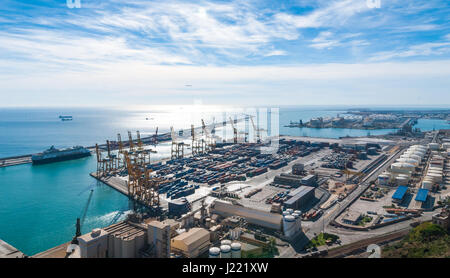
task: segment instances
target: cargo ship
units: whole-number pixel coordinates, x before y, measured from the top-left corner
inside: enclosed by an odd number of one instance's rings
[[[76,146],[71,148],[63,149],[57,149],[52,145],[50,148],[41,153],[36,154],[32,155],[32,162],[34,165],[43,164],[62,161],[76,159],[84,157],[90,156],[91,154],[89,150],[85,148],[80,146]]]

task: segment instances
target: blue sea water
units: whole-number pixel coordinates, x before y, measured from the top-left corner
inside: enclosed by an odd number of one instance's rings
[[[94,189],[82,229],[83,234],[96,227],[103,227],[122,220],[130,210],[129,201],[124,195],[90,177],[89,173],[95,171],[96,166],[94,157],[39,166],[23,165],[4,168],[0,168],[0,238],[16,247],[27,255],[32,255],[71,240],[75,232],[75,218],[80,217],[89,197],[90,189]],[[176,108],[175,112],[95,109],[45,109],[32,108],[28,109],[0,109],[0,158],[39,152],[53,145],[57,147],[67,147],[75,145],[92,145],[110,139],[115,140],[117,133],[121,133],[124,140],[127,130],[140,130],[142,135],[152,134],[158,124],[160,133],[167,132],[173,123],[178,128],[188,128],[193,118],[185,111]],[[342,108],[329,108],[291,107],[280,109],[279,122],[280,134],[304,136],[337,138],[343,136],[367,136],[368,130],[291,128],[283,127],[291,121],[307,120],[320,116],[333,116],[346,111]],[[448,122],[437,120],[419,120],[417,127],[426,130],[449,128]],[[156,159],[168,156],[171,147],[167,144],[158,145]],[[58,115],[73,115],[74,121],[63,122],[58,119]],[[370,134],[385,134],[394,130],[371,130]],[[220,111],[216,111],[216,116],[220,115]]]

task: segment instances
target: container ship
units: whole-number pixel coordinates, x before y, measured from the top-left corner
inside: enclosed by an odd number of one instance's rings
[[[90,156],[91,154],[89,150],[85,148],[80,146],[76,146],[71,148],[63,149],[57,149],[53,146],[41,153],[36,154],[32,156],[32,163],[36,165],[39,164],[43,164],[62,161],[76,159],[84,157]]]

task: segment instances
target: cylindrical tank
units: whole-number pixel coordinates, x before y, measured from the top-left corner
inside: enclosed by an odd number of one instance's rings
[[[302,215],[302,212],[299,210],[296,210],[293,212],[299,215]]]
[[[284,211],[283,212],[283,216],[286,216],[292,214],[286,210]]]
[[[382,175],[379,175],[378,179],[379,185],[387,185],[389,182],[390,176],[385,174],[380,174]]]
[[[393,163],[391,166],[391,170],[392,172],[401,173],[409,173],[414,171],[415,167],[414,165],[407,163]]]
[[[395,161],[397,162],[404,163],[408,163],[416,166],[420,163],[416,160],[411,158],[400,158]]]
[[[429,143],[428,146],[431,150],[439,150],[439,146],[440,147],[438,143]]]
[[[424,180],[422,183],[422,188],[430,190],[432,189],[433,183],[431,180]]]
[[[294,210],[290,208],[286,209],[286,211],[290,214],[292,214]]]
[[[206,217],[205,222],[206,227],[210,228],[211,226],[211,218],[207,218]]]
[[[241,244],[237,242],[231,244],[231,254],[232,258],[241,258]]]
[[[217,247],[211,247],[209,250],[209,258],[220,258],[221,249]]]
[[[408,183],[408,178],[403,177],[399,176],[397,177],[396,178],[396,184],[400,186],[403,185],[407,185]]]
[[[429,173],[426,175],[432,177],[435,182],[440,183],[441,183],[443,179],[442,177],[443,176],[439,174]]]
[[[283,217],[283,227],[284,235],[288,237],[291,237],[295,232],[295,223],[296,225],[295,217],[291,215],[288,215]]]
[[[225,239],[221,241],[221,245],[231,245],[231,240],[230,240]]]
[[[221,258],[231,258],[231,249],[230,245],[221,245],[220,248]]]

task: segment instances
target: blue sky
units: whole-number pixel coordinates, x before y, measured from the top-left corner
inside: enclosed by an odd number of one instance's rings
[[[367,0],[228,1],[158,1],[80,0],[82,8],[68,8],[65,0],[16,1],[2,0],[0,4],[0,106],[70,106],[180,104],[200,102],[208,104],[261,105],[450,105],[450,0],[380,0],[380,8],[369,7]]]

